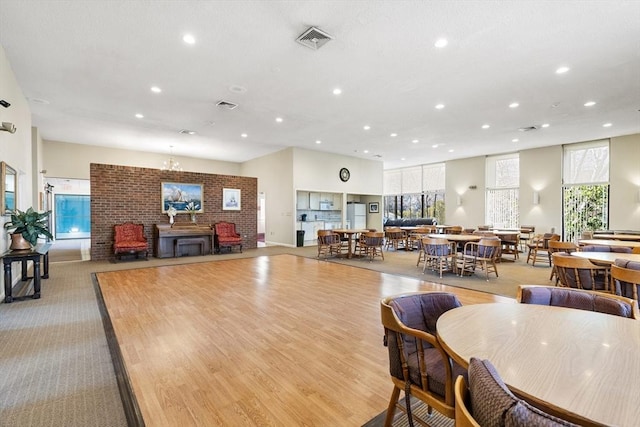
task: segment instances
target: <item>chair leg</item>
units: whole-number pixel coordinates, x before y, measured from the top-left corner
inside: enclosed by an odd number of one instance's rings
[[[399,398],[400,393],[400,389],[394,386],[390,401],[388,406],[384,424],[384,427],[391,427],[392,423],[395,413],[396,405]]]

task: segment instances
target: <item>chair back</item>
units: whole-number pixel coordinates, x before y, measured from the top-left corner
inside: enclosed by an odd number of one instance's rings
[[[427,256],[443,256],[451,254],[451,245],[449,241],[445,239],[441,238],[436,238],[424,237],[422,241],[423,250]]]
[[[127,242],[142,241],[146,241],[146,238],[144,236],[144,224],[136,224],[129,222],[128,223],[118,224],[114,226],[114,239],[115,243]]]
[[[554,306],[592,311],[624,317],[638,319],[638,302],[632,299],[613,294],[594,291],[551,286],[531,285],[519,285],[517,293],[517,301],[521,303]]]
[[[557,252],[561,251],[567,253],[569,253],[577,251],[577,246],[575,243],[571,242],[553,241],[549,241],[548,246],[550,252]]]
[[[447,232],[450,234],[461,234],[463,229],[463,227],[461,226],[453,226],[449,228]]]
[[[317,235],[318,233],[318,244],[324,245],[341,244],[341,239],[339,234],[334,232],[331,230],[318,230]]]
[[[478,243],[476,255],[479,259],[480,258],[495,260],[500,254],[502,244],[500,239],[496,237],[497,238],[482,238]]]
[[[611,266],[611,275],[615,293],[624,296],[631,298],[637,302],[638,300],[638,289],[640,286],[640,263],[638,262],[632,263],[637,265],[638,269],[626,268],[617,264],[621,261],[628,266],[632,262],[625,262],[622,260],[616,260],[616,264]]]
[[[447,417],[454,418],[455,414],[454,403],[454,378],[459,374],[466,374],[465,370],[450,359],[436,337],[436,322],[443,312],[462,306],[455,294],[443,292],[417,292],[387,297],[381,300],[381,318],[385,331],[385,344],[388,348],[389,360],[389,369],[394,385],[394,391],[387,415],[387,420],[392,420],[400,390],[409,390],[410,394],[426,403]]]
[[[471,413],[470,398],[467,383],[462,375],[457,377],[455,384],[455,427],[481,427],[473,417]]]
[[[238,233],[236,232],[235,223],[221,221],[214,225],[215,229],[215,233],[220,237],[238,237]]]
[[[556,252],[552,254],[552,261],[561,286],[573,288],[592,290],[608,290],[609,286],[608,271],[606,267],[597,266],[587,259],[572,256],[563,252]]]

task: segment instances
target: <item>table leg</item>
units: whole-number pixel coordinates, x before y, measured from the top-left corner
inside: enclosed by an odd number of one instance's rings
[[[352,258],[352,247],[351,243],[352,237],[351,239],[352,235],[353,234],[349,234],[347,235],[348,239],[348,252],[347,257],[348,259]]]
[[[30,279],[28,278],[27,273],[27,259],[23,259],[21,262],[21,279],[22,281],[26,281]]]
[[[12,294],[12,281],[11,262],[6,262],[6,260],[3,260],[4,268],[4,276],[5,298],[5,303],[10,303],[13,301]]]
[[[49,278],[49,257],[48,252],[44,254],[43,259],[44,257],[43,273],[42,278],[47,279]]]
[[[34,290],[33,299],[39,299],[40,297],[41,280],[40,269],[40,258],[39,256],[33,259],[34,267],[34,274],[33,278]]]

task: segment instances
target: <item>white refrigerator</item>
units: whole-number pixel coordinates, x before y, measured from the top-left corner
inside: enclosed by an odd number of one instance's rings
[[[366,205],[363,203],[347,203],[347,219],[349,222],[349,228],[354,229],[362,229],[366,228]]]

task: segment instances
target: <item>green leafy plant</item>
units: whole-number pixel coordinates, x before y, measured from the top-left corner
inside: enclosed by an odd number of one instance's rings
[[[53,237],[47,228],[46,219],[50,213],[49,211],[40,213],[33,210],[33,208],[30,208],[26,211],[21,211],[17,209],[11,213],[11,220],[3,225],[8,230],[13,234],[21,233],[24,239],[28,241],[34,247],[37,243],[38,237],[43,236],[53,239]]]

